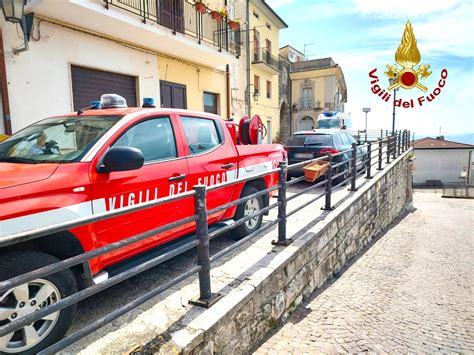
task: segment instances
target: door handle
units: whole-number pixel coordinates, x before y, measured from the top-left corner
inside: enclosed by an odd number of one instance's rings
[[[223,169],[227,169],[226,170],[231,168],[235,165],[232,163],[228,163],[230,164],[224,164],[220,167]]]
[[[171,182],[178,181],[180,181],[186,178],[187,175],[186,174],[183,174],[175,176],[169,178],[168,180]]]

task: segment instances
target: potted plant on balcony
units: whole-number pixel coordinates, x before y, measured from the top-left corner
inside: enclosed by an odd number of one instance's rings
[[[230,29],[234,31],[238,31],[240,28],[240,21],[238,20],[229,20],[228,24],[229,24]]]
[[[202,14],[204,14],[206,13],[208,8],[207,7],[204,3],[205,2],[199,1],[201,0],[196,0],[194,6],[196,11]]]
[[[219,10],[214,10],[210,12],[211,18],[218,22],[222,22],[223,18],[228,16],[227,9],[225,8],[223,8]]]

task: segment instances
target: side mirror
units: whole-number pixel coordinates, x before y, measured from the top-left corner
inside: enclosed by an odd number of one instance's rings
[[[101,160],[96,170],[100,173],[106,173],[118,171],[127,171],[134,170],[138,169],[142,167],[144,163],[144,158],[143,154],[139,149],[131,147],[113,147],[109,149]]]

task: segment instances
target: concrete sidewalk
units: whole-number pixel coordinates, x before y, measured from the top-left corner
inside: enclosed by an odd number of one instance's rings
[[[474,232],[474,201],[468,200],[444,199],[431,191],[417,191],[414,195],[414,210],[409,215],[395,223],[392,229],[382,236],[340,276],[320,291],[316,292],[305,302],[256,350],[257,354],[286,354],[353,352],[372,351],[379,352],[443,352],[474,353],[474,250],[473,246]]]

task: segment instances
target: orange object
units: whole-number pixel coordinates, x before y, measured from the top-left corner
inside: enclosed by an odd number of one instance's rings
[[[317,179],[325,174],[329,166],[329,163],[324,161],[317,161],[307,165],[303,168],[304,170],[305,181],[309,182],[313,182],[317,180]]]

